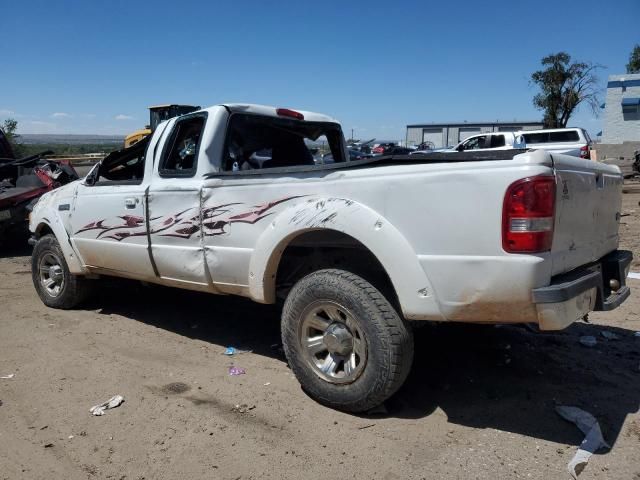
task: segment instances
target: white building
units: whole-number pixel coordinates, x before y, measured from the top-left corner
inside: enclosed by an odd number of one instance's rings
[[[624,75],[611,75],[608,79],[602,140],[603,144],[619,144],[632,141],[640,141],[640,74],[628,74]]]

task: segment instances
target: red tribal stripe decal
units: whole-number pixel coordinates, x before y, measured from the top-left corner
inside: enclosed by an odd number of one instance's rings
[[[253,206],[249,209],[235,213],[242,203],[232,203],[203,208],[201,213],[196,206],[177,213],[161,217],[153,217],[149,219],[149,234],[153,235],[168,236],[187,239],[199,232],[202,224],[202,231],[204,236],[215,236],[228,233],[228,226],[234,223],[254,224],[274,213],[272,210],[275,206],[303,196],[292,196]],[[74,235],[89,231],[98,231],[96,238],[112,239],[118,241],[131,237],[147,236],[147,231],[144,217],[132,215],[117,216],[116,221],[112,223],[104,219],[92,222],[79,229]]]

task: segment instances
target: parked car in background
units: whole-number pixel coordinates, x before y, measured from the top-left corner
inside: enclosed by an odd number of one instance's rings
[[[393,146],[388,148],[383,151],[383,155],[407,155],[411,154],[417,150],[415,148],[405,147],[395,145]]]
[[[550,129],[527,131],[519,132],[523,135],[527,148],[547,150],[552,153],[560,153],[587,159],[590,159],[590,150],[593,143],[587,131],[582,128],[563,128],[559,129]]]
[[[65,161],[54,161],[45,159],[43,155],[53,153],[48,151],[20,159],[15,159],[0,157],[0,243],[9,238],[24,235],[26,239],[28,215],[31,207],[40,196],[47,192],[78,179],[78,175],[71,165]]]
[[[516,132],[490,132],[482,134],[476,135],[467,138],[461,142],[455,147],[448,151],[452,151],[487,150],[505,150],[521,148],[525,147],[524,140],[520,134]]]
[[[361,151],[350,149],[348,149],[349,158],[351,161],[356,160],[361,160],[374,157],[369,153],[365,153]],[[323,163],[325,164],[330,163],[334,163],[333,153],[328,153],[322,156],[321,162],[315,162],[318,163]]]
[[[456,152],[479,150],[484,151],[518,149],[523,148],[545,150],[551,153],[559,153],[589,159],[592,141],[587,132],[581,128],[565,128],[561,129],[551,129],[511,132],[489,132],[468,137],[453,148],[423,151],[419,150],[414,153],[431,153],[435,151]]]
[[[375,146],[374,147],[371,151],[372,154],[376,154],[379,155],[383,154],[386,149],[397,146],[395,143],[389,142],[387,143],[381,143]]]

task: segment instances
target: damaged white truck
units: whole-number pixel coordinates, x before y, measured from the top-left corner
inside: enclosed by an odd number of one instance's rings
[[[142,143],[107,157],[83,179],[46,194],[35,206],[30,219],[34,248],[32,261],[33,283],[43,303],[54,308],[72,308],[82,301],[102,274],[211,293],[241,295],[265,304],[283,298],[282,339],[288,362],[305,390],[321,403],[347,411],[364,411],[382,403],[402,385],[413,362],[412,322],[445,321],[492,323],[537,323],[542,330],[562,329],[594,310],[613,310],[630,295],[625,280],[631,260],[630,252],[617,250],[622,178],[617,167],[543,151],[519,150],[378,157],[350,162],[339,122],[321,114],[253,105],[228,104],[212,107],[167,121]],[[322,156],[312,154],[324,141],[335,162],[322,165]]]

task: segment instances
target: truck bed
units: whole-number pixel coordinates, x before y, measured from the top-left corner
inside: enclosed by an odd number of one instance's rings
[[[490,151],[448,152],[437,152],[425,154],[401,155],[384,155],[366,159],[320,165],[302,165],[264,169],[260,169],[241,171],[242,175],[261,175],[316,171],[364,168],[402,164],[443,163],[477,162],[503,160],[511,160],[517,155],[525,153],[528,149],[513,149],[512,150]],[[234,176],[239,172],[226,171],[224,172],[214,172],[206,175],[205,178],[214,178],[222,176]]]

